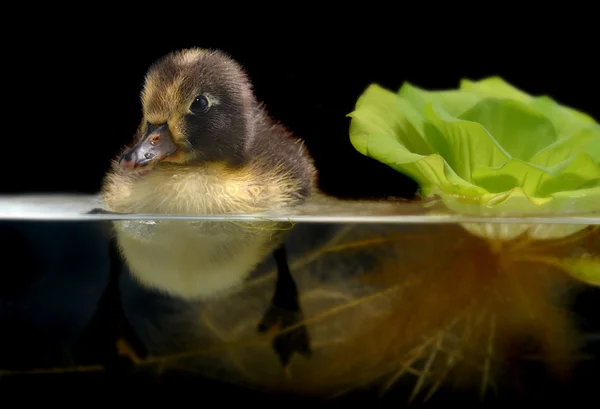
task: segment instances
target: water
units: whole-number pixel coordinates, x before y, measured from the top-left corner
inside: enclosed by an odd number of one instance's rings
[[[597,379],[600,324],[600,293],[595,269],[600,265],[600,217],[596,215],[491,219],[463,217],[409,203],[314,201],[300,208],[274,214],[183,217],[152,215],[86,214],[101,205],[96,196],[25,196],[0,199],[0,236],[4,267],[0,282],[0,388],[33,382],[52,383],[65,379],[85,385],[86,378],[97,384],[103,373],[98,354],[80,358],[82,338],[89,348],[100,345],[102,334],[83,337],[107,284],[111,263],[109,225],[112,221],[145,238],[170,223],[217,233],[225,229],[268,229],[276,221],[288,226],[287,247],[290,268],[297,284],[313,350],[312,358],[294,357],[285,377],[268,337],[255,331],[274,293],[276,270],[274,257],[266,257],[243,284],[208,302],[188,302],[142,286],[128,273],[120,277],[121,296],[127,316],[150,355],[135,364],[132,379],[163,385],[175,380],[191,390],[198,387],[199,377],[215,381],[211,394],[226,384],[252,391],[283,392],[309,396],[346,398],[360,392],[371,398],[418,402],[448,399],[466,401],[519,399],[521,393],[534,400],[595,399],[593,386]],[[536,232],[535,239],[525,239],[521,232]]]

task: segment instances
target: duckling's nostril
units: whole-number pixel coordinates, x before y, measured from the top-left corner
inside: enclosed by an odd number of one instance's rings
[[[149,141],[151,145],[155,145],[160,141],[160,137],[159,135],[155,135],[151,137]]]
[[[155,157],[155,155],[151,153],[145,153],[144,157],[147,159],[151,159]]]

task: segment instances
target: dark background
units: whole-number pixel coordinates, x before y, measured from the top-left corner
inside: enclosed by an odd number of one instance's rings
[[[0,192],[97,192],[109,161],[132,136],[141,118],[139,95],[146,70],[152,62],[171,50],[193,46],[223,49],[244,65],[254,84],[257,97],[264,102],[271,113],[305,141],[319,168],[321,188],[329,193],[344,196],[412,195],[416,186],[396,172],[357,153],[349,143],[347,114],[353,110],[356,99],[372,81],[396,91],[405,80],[427,89],[455,88],[461,78],[479,79],[496,74],[531,94],[547,94],[561,102],[600,117],[600,105],[595,96],[600,89],[595,26],[578,16],[566,29],[567,9],[555,25],[550,18],[532,21],[514,10],[507,19],[496,6],[492,14],[437,17],[393,9],[355,10],[351,13],[327,16],[320,10],[308,18],[296,10],[273,17],[232,17],[198,9],[182,11],[190,20],[172,19],[158,12],[133,21],[110,19],[99,10],[89,11],[84,19],[57,15],[55,9],[47,11],[53,18],[42,16],[5,34],[19,41],[7,42],[3,67],[5,74],[5,110],[4,126],[12,131],[2,137],[6,154],[1,163],[5,170]]]
[[[19,11],[5,17],[17,24],[3,27],[4,125],[1,193],[97,193],[110,160],[132,136],[141,118],[139,94],[148,65],[171,50],[193,46],[223,49],[244,66],[254,84],[256,94],[274,116],[305,140],[320,172],[319,185],[326,193],[346,197],[412,196],[417,186],[402,175],[356,152],[349,143],[347,114],[352,111],[357,98],[372,81],[395,90],[406,80],[426,89],[455,88],[461,78],[478,79],[497,74],[530,94],[545,94],[600,119],[597,32],[597,25],[583,20],[587,12],[582,9],[574,20],[565,13],[554,22],[540,14],[531,20],[520,17],[520,10],[509,11],[510,18],[500,15],[497,5],[474,18],[465,11],[460,19],[440,11],[434,20],[430,10],[420,13],[379,8],[373,15],[365,12],[369,4],[347,5],[348,14],[325,16],[319,8],[308,17],[300,16],[296,8],[274,18],[252,10],[232,18],[231,10],[219,13],[203,9],[189,10],[181,4],[147,5],[148,17],[137,13],[128,18],[102,14],[99,5],[90,2],[89,8],[42,9],[34,5],[27,16]],[[52,332],[85,315],[76,309],[92,308],[101,288],[76,274],[90,260],[96,260],[96,279],[102,275],[103,251],[88,228],[51,224],[1,225],[4,271],[9,271],[11,262],[17,263],[18,274],[0,274],[0,296],[4,362],[43,360],[40,343],[52,344]],[[67,387],[82,377],[78,375],[54,381],[29,377],[0,381],[11,388]],[[72,282],[69,302],[57,303],[49,277],[54,274]],[[164,385],[190,391],[200,387],[178,379]],[[590,392],[590,382],[563,398],[568,401]],[[45,270],[50,263],[69,266],[70,272]],[[128,385],[131,394],[141,393],[143,385]],[[88,284],[88,293],[73,289]],[[536,390],[549,394],[541,382]],[[46,311],[51,299],[55,313]],[[204,390],[216,394],[213,384]]]

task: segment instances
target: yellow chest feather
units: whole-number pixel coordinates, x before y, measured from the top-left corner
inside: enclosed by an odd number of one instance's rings
[[[132,274],[143,285],[171,295],[190,299],[211,297],[241,284],[256,266],[280,243],[281,237],[280,233],[272,223],[264,223],[260,226],[243,226],[229,221],[119,221],[114,223],[120,249]],[[104,197],[107,205],[114,211],[128,213],[189,214],[204,215],[258,212],[286,205],[291,201],[294,185],[274,172],[260,178],[251,176],[253,172],[225,172],[221,169],[169,172],[157,169],[143,178],[137,178],[127,174],[111,173],[107,178],[104,189]]]
[[[109,175],[104,190],[104,197],[107,204],[113,211],[133,213],[154,213],[212,215],[216,214],[247,213],[258,212],[291,204],[291,195],[296,187],[292,181],[274,172],[258,176],[250,170],[232,172],[217,168],[209,168],[201,170],[172,172],[159,169],[142,178],[116,173]]]

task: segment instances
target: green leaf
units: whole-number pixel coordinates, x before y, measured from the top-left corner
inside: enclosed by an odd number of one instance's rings
[[[511,157],[523,160],[528,160],[540,150],[550,145],[556,141],[557,137],[553,123],[542,114],[537,112],[522,102],[506,99],[488,98],[480,102],[468,111],[461,115],[461,119],[481,124],[490,133],[500,146],[508,152]]]
[[[554,193],[551,196],[553,200],[552,206],[548,208],[552,212],[588,212],[592,211],[596,213],[600,213],[600,186],[572,191],[565,191]]]
[[[414,86],[407,82],[399,90],[398,95],[401,99],[407,101],[417,112],[422,112],[426,106],[434,102],[452,116],[456,117],[473,106],[482,99],[480,96],[474,93],[455,91],[428,91]]]
[[[481,124],[455,118],[438,106],[429,104],[425,108],[425,117],[429,120],[430,126],[426,130],[426,137],[429,144],[436,152],[440,153],[457,175],[467,181],[471,181],[471,176],[474,169],[485,165],[498,166],[509,160],[510,156],[496,141]]]
[[[484,191],[472,185],[461,179],[444,160],[440,155],[434,154],[419,132],[405,116],[397,103],[397,96],[376,85],[371,85],[363,94],[357,103],[355,111],[349,115],[352,119],[350,129],[350,140],[355,149],[364,155],[371,157],[411,177],[417,181],[425,192],[431,192],[433,186],[449,191],[467,195],[479,195]]]
[[[350,140],[357,150],[413,178],[420,184],[422,196],[439,195],[446,206],[456,212],[482,215],[562,213],[569,212],[600,212],[600,125],[587,115],[576,110],[559,104],[548,96],[534,97],[507,83],[499,77],[491,77],[478,81],[463,80],[458,90],[426,91],[406,82],[396,94],[375,85],[368,88],[358,101],[355,110],[351,113]]]
[[[518,186],[508,191],[494,194],[485,194],[480,197],[469,197],[450,195],[441,196],[442,202],[451,210],[461,214],[484,215],[510,215],[547,214],[571,212],[592,212],[596,215],[600,213],[600,187],[555,193],[545,198],[531,197]]]
[[[513,159],[508,161],[500,167],[482,167],[478,168],[473,171],[473,183],[484,188],[491,193],[499,193],[511,190],[515,187],[519,187],[525,192],[530,192],[535,196],[544,176],[548,174],[545,169],[529,164],[518,159]]]
[[[594,132],[593,128],[583,129],[583,130],[569,138],[563,138],[556,141],[554,143],[539,151],[530,158],[529,162],[533,164],[546,167],[566,160],[572,156],[576,156],[583,152],[589,153],[592,158],[596,158],[600,162],[600,131]]]
[[[528,104],[530,107],[546,117],[554,124],[558,139],[570,137],[587,129],[596,122],[587,115],[561,105],[547,95],[532,99]]]
[[[588,284],[600,286],[600,257],[586,256],[588,257],[573,257],[557,261],[562,267],[566,271],[572,276],[577,279]]]
[[[600,126],[594,128],[595,136],[589,139],[585,148],[585,152],[587,152],[591,157],[595,158],[596,162],[600,164]]]
[[[532,99],[532,96],[511,85],[498,76],[493,76],[477,81],[473,81],[466,79],[460,80],[460,90],[476,94],[483,98],[493,98],[510,99],[522,102],[526,102]]]
[[[534,197],[545,198],[556,192],[576,190],[594,186],[600,183],[600,166],[588,155],[583,153],[553,167],[544,168],[514,158],[499,167],[482,167],[473,171],[473,183],[484,188],[491,193],[498,193],[510,190],[515,187],[519,187],[530,196]]]
[[[548,169],[548,174],[543,176],[536,194],[542,198],[557,192],[572,191],[600,186],[600,164],[587,153],[581,153],[571,158]],[[600,208],[600,201],[597,206]]]
[[[405,114],[397,104],[398,99],[396,94],[377,85],[373,84],[366,89],[357,102],[355,111],[347,116],[352,117],[353,134],[374,135],[384,138],[388,138],[397,142],[404,146],[407,150],[418,155],[425,155],[433,153],[419,131],[406,118]],[[361,128],[364,124],[365,128]]]

